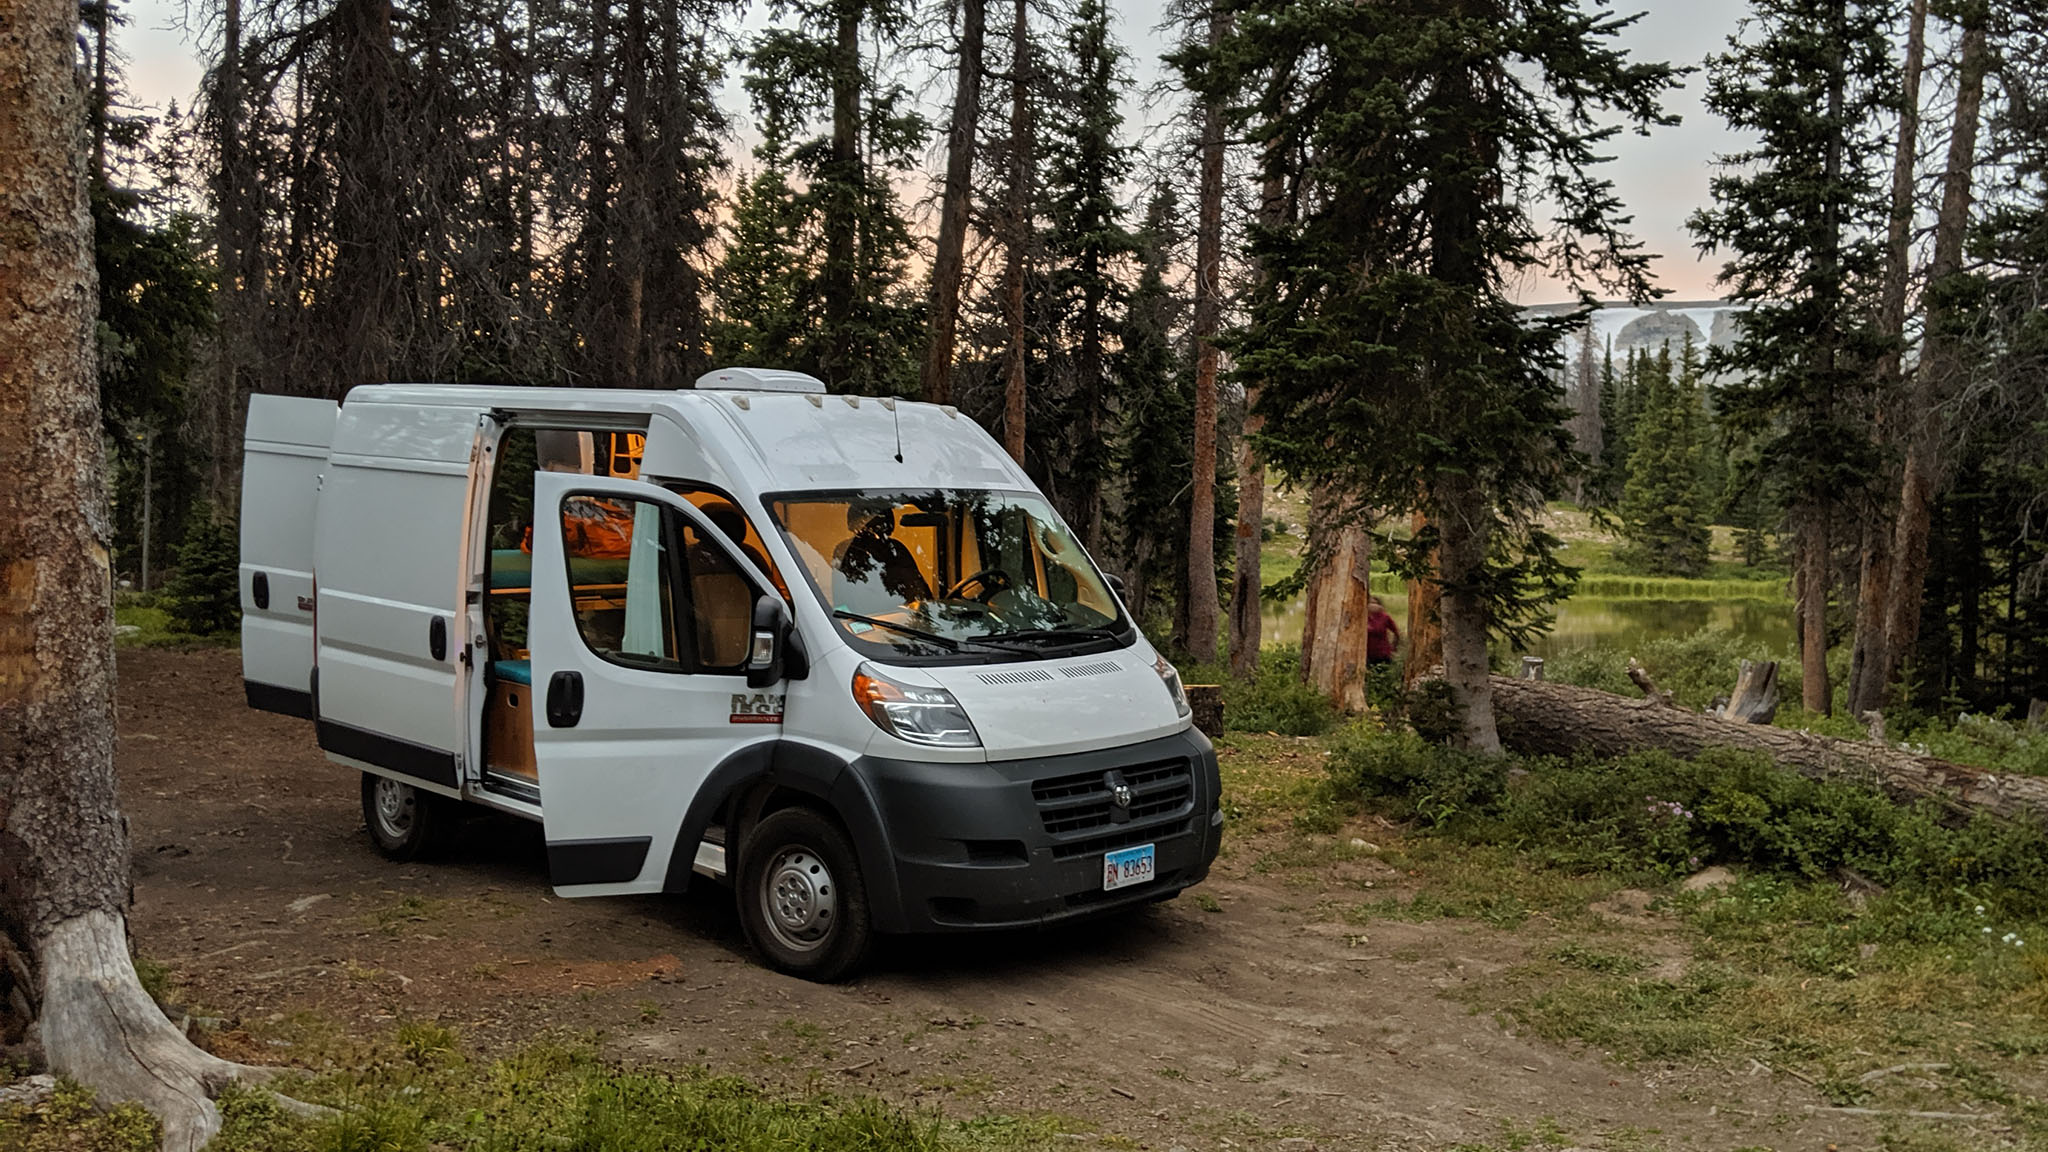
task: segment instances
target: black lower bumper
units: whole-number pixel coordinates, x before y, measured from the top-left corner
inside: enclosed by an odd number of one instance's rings
[[[982,764],[939,764],[863,757],[852,765],[876,809],[897,882],[891,928],[911,932],[953,931],[1039,925],[1170,896],[1204,878],[1220,846],[1221,820],[1216,756],[1208,738],[1192,728],[1175,736],[1100,751]],[[1156,873],[1151,881],[1104,892],[1104,853],[1145,844],[1156,846]]]

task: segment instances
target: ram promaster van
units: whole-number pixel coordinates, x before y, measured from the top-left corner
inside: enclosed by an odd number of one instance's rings
[[[240,565],[245,689],[252,707],[310,718],[328,758],[360,771],[363,815],[378,851],[401,861],[433,853],[468,803],[540,822],[553,886],[563,896],[679,892],[699,876],[732,884],[748,938],[773,967],[823,981],[849,973],[874,935],[1036,926],[1166,898],[1203,879],[1219,847],[1222,820],[1214,749],[1194,727],[1177,673],[1140,634],[1108,580],[1027,477],[982,429],[949,407],[835,395],[801,374],[728,369],[675,392],[424,385],[359,386],[342,403],[257,395],[250,404],[245,449]]]

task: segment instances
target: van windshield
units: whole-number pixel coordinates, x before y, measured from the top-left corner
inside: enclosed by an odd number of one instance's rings
[[[821,492],[769,497],[767,506],[818,595],[843,632],[859,646],[879,645],[884,656],[1028,655],[1125,645],[1133,632],[1116,599],[1078,541],[1039,495],[1030,493],[977,490],[930,490],[919,492]]]

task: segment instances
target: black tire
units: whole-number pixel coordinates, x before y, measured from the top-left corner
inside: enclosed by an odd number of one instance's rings
[[[868,902],[857,856],[845,833],[833,819],[808,808],[786,808],[765,817],[747,837],[740,856],[740,881],[736,887],[739,914],[750,942],[771,967],[791,975],[818,982],[836,982],[849,976],[864,959],[872,934]]]
[[[457,805],[446,798],[380,775],[367,772],[362,774],[361,795],[364,821],[376,850],[388,859],[402,862],[429,859],[443,852],[457,823]]]

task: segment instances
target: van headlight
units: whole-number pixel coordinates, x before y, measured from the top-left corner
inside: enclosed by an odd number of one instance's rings
[[[965,712],[951,693],[943,689],[900,684],[882,676],[864,663],[857,670],[852,682],[853,696],[870,719],[885,732],[907,742],[936,747],[979,747],[979,737]]]
[[[1172,699],[1179,717],[1188,717],[1191,713],[1191,707],[1181,680],[1176,668],[1162,656],[1156,656],[1154,669],[1165,685]]]

